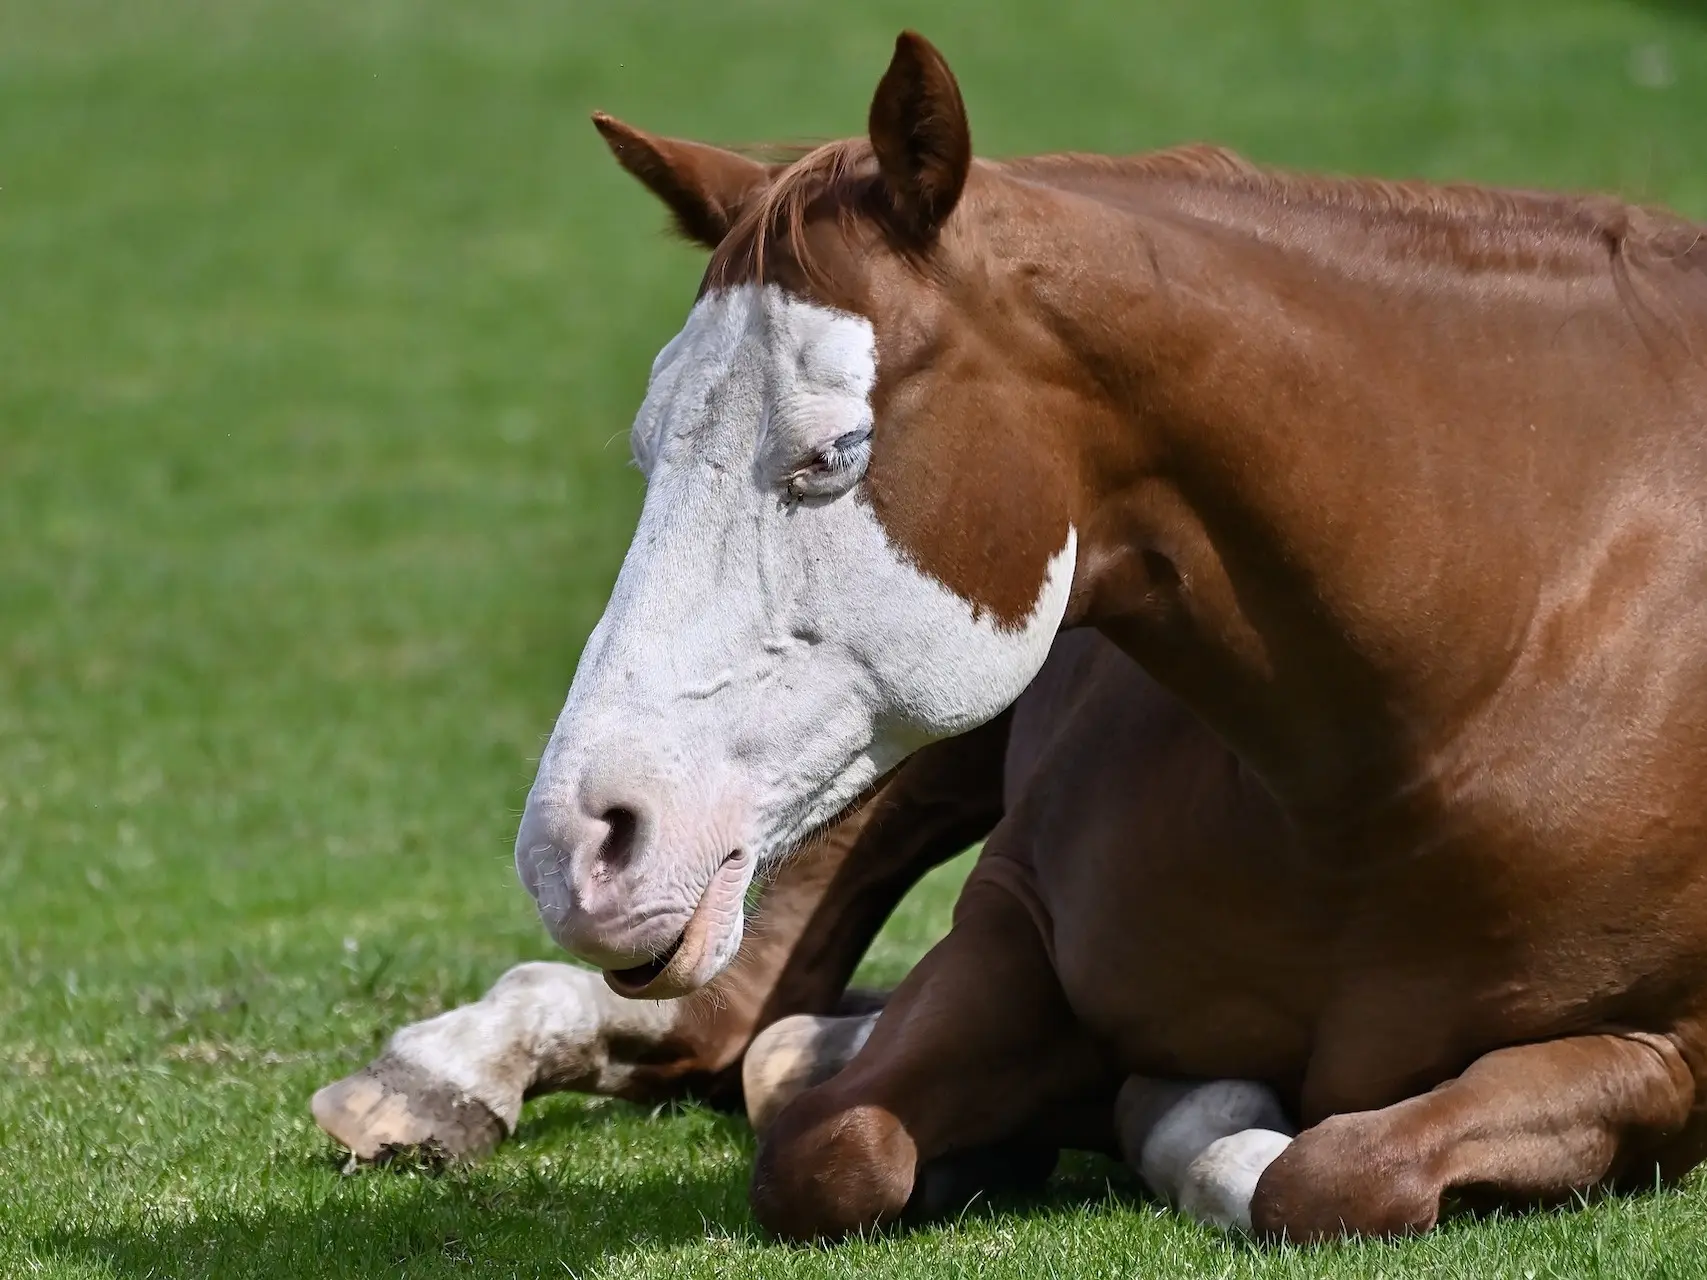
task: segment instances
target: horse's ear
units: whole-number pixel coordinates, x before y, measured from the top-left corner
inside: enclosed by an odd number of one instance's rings
[[[734,225],[747,199],[767,184],[771,171],[760,162],[714,146],[651,135],[601,112],[594,112],[593,122],[619,163],[665,203],[683,236],[708,248],[715,248]]]
[[[962,192],[970,168],[972,152],[968,120],[957,82],[941,54],[924,38],[908,30],[898,37],[892,61],[878,86],[869,113],[868,130],[880,170],[904,231],[923,240],[932,236],[951,213]]]

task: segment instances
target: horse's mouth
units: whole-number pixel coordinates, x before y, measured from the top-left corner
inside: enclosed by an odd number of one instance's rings
[[[606,972],[607,983],[619,994],[629,998],[636,998],[663,975],[671,963],[681,951],[686,934],[685,929],[661,955],[643,964],[620,970]]]
[[[666,999],[680,997],[701,986],[721,967],[717,957],[725,940],[719,936],[732,914],[739,921],[743,894],[750,877],[751,855],[743,849],[731,852],[716,871],[682,931],[661,954],[642,964],[619,970],[605,970],[605,981],[617,995],[630,999]]]

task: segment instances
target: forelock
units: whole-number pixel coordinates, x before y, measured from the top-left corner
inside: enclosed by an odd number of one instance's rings
[[[873,150],[867,138],[859,137],[822,144],[804,152],[780,171],[758,198],[749,203],[711,257],[705,279],[705,289],[720,289],[743,283],[763,283],[777,276],[780,257],[811,280],[823,280],[828,269],[813,250],[806,228],[815,220],[829,219],[845,229],[861,217],[881,221],[889,212]]]

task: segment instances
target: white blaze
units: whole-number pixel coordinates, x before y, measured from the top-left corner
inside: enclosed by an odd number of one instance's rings
[[[605,612],[587,644],[536,781],[529,805],[588,804],[588,791],[625,777],[660,799],[659,856],[680,860],[679,892],[692,894],[731,847],[747,848],[763,863],[782,854],[924,742],[972,728],[1011,704],[1042,665],[1066,607],[1076,547],[1073,531],[1053,558],[1029,619],[1008,629],[908,561],[890,541],[858,487],[872,448],[870,393],[876,377],[875,337],[869,320],[799,300],[774,287],[746,286],[705,296],[657,360],[633,432],[634,456],[649,480],[639,524]]]

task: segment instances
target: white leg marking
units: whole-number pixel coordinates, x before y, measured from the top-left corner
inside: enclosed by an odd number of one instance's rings
[[[1250,1200],[1262,1172],[1291,1140],[1292,1127],[1271,1089],[1252,1081],[1223,1080],[1192,1086],[1132,1077],[1122,1089],[1117,1105],[1123,1151],[1153,1191],[1191,1216],[1222,1227],[1250,1232]]]
[[[1187,1168],[1177,1198],[1178,1208],[1186,1215],[1224,1229],[1251,1234],[1251,1202],[1261,1175],[1292,1141],[1291,1136],[1272,1130],[1253,1127],[1214,1141]]]
[[[610,1058],[609,1043],[614,1034],[631,1040],[663,1037],[671,1028],[682,1007],[658,1002],[626,1000],[612,992],[598,973],[562,963],[535,962],[511,968],[479,1001],[398,1030],[392,1037],[387,1051],[484,1104],[513,1132],[527,1088],[547,1078],[556,1086],[606,1093],[619,1086],[628,1074],[625,1064]]]

